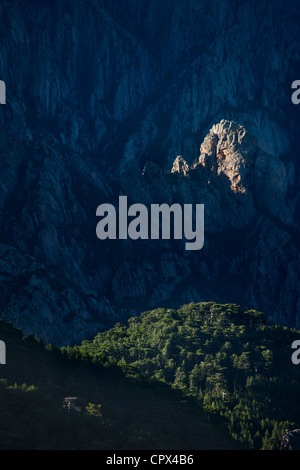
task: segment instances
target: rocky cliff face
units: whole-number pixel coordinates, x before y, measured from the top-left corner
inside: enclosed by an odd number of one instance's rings
[[[1,26],[0,74],[7,86],[7,104],[0,109],[1,138],[0,205],[1,244],[0,249],[0,294],[1,316],[30,333],[37,334],[47,341],[60,344],[77,341],[132,313],[165,304],[170,306],[193,300],[229,301],[264,310],[271,321],[299,327],[300,292],[299,261],[299,155],[297,143],[300,110],[291,101],[291,82],[299,77],[300,68],[298,26],[299,18],[297,2],[269,1],[164,0],[88,1],[3,1],[0,6]],[[118,194],[126,194],[130,202],[154,203],[205,203],[205,247],[198,253],[185,252],[181,242],[130,240],[100,242],[95,235],[97,205],[106,202],[117,205]]]

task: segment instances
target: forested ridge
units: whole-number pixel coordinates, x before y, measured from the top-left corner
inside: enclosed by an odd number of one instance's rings
[[[279,449],[285,430],[299,427],[300,415],[299,395],[300,389],[299,368],[291,362],[291,343],[300,336],[298,331],[284,327],[267,325],[263,314],[254,310],[245,311],[233,304],[220,305],[212,302],[188,304],[177,310],[159,308],[128,319],[128,325],[118,323],[108,331],[100,332],[91,340],[85,340],[79,345],[58,348],[54,345],[45,345],[38,337],[24,337],[22,332],[8,323],[0,321],[0,338],[6,343],[7,365],[0,365],[0,449],[251,449]]]

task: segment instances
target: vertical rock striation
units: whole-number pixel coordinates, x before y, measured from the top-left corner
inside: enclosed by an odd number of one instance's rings
[[[291,101],[291,82],[299,78],[298,2],[230,0],[117,0],[113,2],[93,0],[3,1],[0,6],[0,79],[6,82],[7,104],[0,109],[0,228],[0,315],[30,333],[37,333],[48,342],[66,343],[79,340],[134,312],[162,304],[173,305],[192,300],[232,301],[264,310],[271,321],[299,327],[300,294],[299,289],[299,163],[298,136],[299,110]],[[205,203],[205,248],[198,253],[186,253],[179,243],[122,240],[100,243],[95,236],[97,206],[103,202],[117,204],[118,194],[127,194],[130,202]]]

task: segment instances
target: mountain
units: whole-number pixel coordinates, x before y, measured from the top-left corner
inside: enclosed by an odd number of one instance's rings
[[[116,367],[107,367],[98,362],[88,360],[79,354],[78,347],[60,349],[51,345],[46,347],[40,339],[29,336],[25,338],[21,331],[7,322],[0,321],[0,334],[6,343],[8,360],[6,365],[1,367],[0,392],[0,450],[102,450],[98,458],[100,462],[108,457],[112,450],[161,450],[180,449],[187,452],[191,449],[214,450],[242,449],[242,445],[230,437],[225,429],[219,426],[191,399],[184,399],[180,392],[171,389],[164,384],[156,383],[150,384],[142,380],[134,380]]]
[[[243,310],[240,306],[232,304],[217,304],[213,302],[187,304],[176,310],[158,308],[130,318],[125,326],[119,323],[107,331],[98,333],[92,341],[83,341],[81,345],[67,350],[85,360],[110,367],[115,366],[120,369],[129,377],[152,384],[161,383],[182,394],[182,398],[193,399],[219,429],[225,432],[245,449],[262,450],[276,450],[283,448],[298,449],[299,426],[298,426],[300,409],[297,403],[299,388],[298,363],[291,348],[294,341],[298,342],[299,332],[283,327],[266,325],[266,320],[263,314],[255,310]]]
[[[299,109],[292,101],[292,83],[300,77],[298,2],[230,0],[162,0],[103,0],[3,1],[0,7],[1,26],[0,77],[6,84],[6,104],[0,107],[1,151],[0,194],[0,294],[1,318],[12,322],[27,334],[36,334],[47,343],[71,344],[88,337],[135,313],[160,306],[174,308],[191,301],[231,302],[264,311],[269,322],[299,327],[300,290],[299,259],[299,164],[298,135]],[[196,203],[205,205],[205,241],[203,250],[188,252],[180,240],[99,240],[96,236],[96,209],[102,202],[117,206],[119,195],[127,195],[130,204]]]
[[[80,345],[59,347],[45,344],[38,337],[26,336],[10,323],[0,320],[0,336],[6,343],[7,363],[1,366],[0,393],[0,448],[6,450],[103,450],[102,458],[107,458],[112,450],[182,450],[197,458],[197,450],[264,450],[297,449],[299,445],[299,376],[298,372],[299,348],[293,353],[291,345],[299,336],[299,332],[283,327],[267,325],[263,313],[253,310],[244,310],[235,304],[189,303],[176,310],[159,308],[130,318],[126,324],[119,323],[110,329],[99,333],[90,341],[84,340]],[[292,360],[295,354],[298,361]]]

